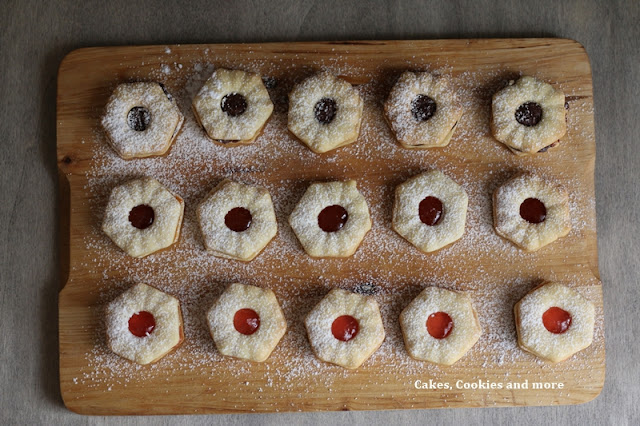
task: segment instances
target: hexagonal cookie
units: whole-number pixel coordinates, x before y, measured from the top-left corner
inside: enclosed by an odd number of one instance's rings
[[[396,82],[384,104],[385,117],[400,144],[405,148],[420,149],[435,147],[442,147],[448,145],[453,135],[456,125],[463,113],[463,108],[449,79],[443,76],[435,76],[427,72],[415,72],[405,71]]]
[[[323,153],[355,142],[359,133],[364,103],[358,92],[346,81],[326,72],[321,72],[296,85],[289,96],[288,128],[293,134],[312,150],[317,153]]]
[[[532,154],[545,151],[556,143],[566,133],[565,110],[565,97],[563,92],[555,89],[550,85],[529,76],[523,76],[514,83],[513,81],[505,88],[494,94],[492,104],[492,112],[491,127],[494,137],[505,145],[513,152],[519,155]]]
[[[519,345],[524,350],[546,360],[556,363],[564,360],[591,345],[594,333],[595,315],[594,305],[574,290],[559,283],[546,282],[535,288],[521,299],[514,307],[514,312]]]
[[[192,104],[195,117],[206,133],[213,141],[225,146],[234,146],[253,142],[258,136],[273,111],[273,104],[261,78],[258,74],[237,70],[230,70],[221,68],[214,71],[212,75],[205,83],[193,100]]]
[[[311,346],[317,357],[321,360],[351,369],[357,368],[373,354],[380,346],[384,340],[385,333],[378,305],[375,298],[353,293],[337,288],[330,291],[311,311],[305,319],[305,325]]]
[[[559,238],[567,235],[571,229],[571,224],[568,194],[560,185],[554,185],[537,176],[529,174],[524,174],[515,177],[501,186],[494,192],[493,199],[494,226],[496,233],[509,240],[526,251],[535,251]]]
[[[179,302],[176,298],[148,285],[139,283],[129,289],[108,304],[106,311],[107,344],[114,353],[139,364],[147,364],[157,361],[179,346],[184,339],[182,316]]]
[[[463,235],[465,227],[468,198],[464,189],[438,170],[431,170],[410,178],[396,188],[392,225],[394,230],[417,248],[426,253],[437,250],[456,241]]]
[[[358,190],[356,181],[352,180],[344,182],[313,183],[309,187],[290,215],[289,222],[298,239],[307,253],[313,257],[347,257],[353,254],[372,225],[366,200]]]
[[[175,101],[161,84],[152,82],[138,82],[118,85],[108,101],[101,122],[111,146],[123,159],[139,158],[162,155],[166,153],[179,132],[184,121],[184,117],[179,110]]]
[[[236,283],[229,286],[216,302],[212,306],[207,315],[210,332],[219,352],[225,355],[259,362],[265,361],[274,349],[285,333],[287,325],[282,311],[274,294],[271,290],[249,285]]]
[[[263,188],[242,184],[225,179],[210,192],[200,204],[197,209],[197,215],[207,251],[219,257],[246,261],[250,261],[261,252],[277,233],[277,224],[273,206],[269,192]]]
[[[412,358],[444,365],[452,365],[468,352],[474,345],[482,334],[482,330],[470,297],[466,294],[435,287],[427,287],[403,310],[400,316],[400,323],[407,351]]]
[[[130,181],[113,189],[106,208],[102,228],[115,244],[132,257],[143,257],[170,246],[178,240],[184,211],[184,204],[183,199],[172,193],[153,178],[146,177]]]

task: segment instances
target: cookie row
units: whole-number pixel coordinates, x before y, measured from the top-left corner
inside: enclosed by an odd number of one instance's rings
[[[519,345],[523,349],[551,362],[558,362],[591,345],[594,331],[594,305],[576,291],[562,284],[547,282],[533,289],[514,306],[514,313]],[[451,366],[473,347],[482,334],[482,329],[471,299],[467,294],[436,287],[427,287],[403,309],[399,319],[406,349],[413,359]],[[106,311],[107,343],[114,353],[140,364],[148,364],[161,358],[179,346],[185,340],[179,300],[151,286],[140,283],[126,291],[109,304]],[[310,344],[316,356],[321,360],[351,369],[357,368],[377,350],[386,337],[378,304],[374,297],[334,288],[307,315],[304,322]],[[229,286],[211,307],[206,315],[210,333],[219,352],[224,355],[259,362],[268,358],[286,332],[286,320],[274,293],[268,289],[236,283]]]
[[[266,189],[225,179],[212,190],[197,207],[197,217],[207,251],[218,257],[249,261],[259,254],[277,234],[277,222],[270,194]],[[289,216],[289,224],[308,255],[319,258],[352,256],[372,226],[367,202],[356,186],[356,180],[312,183]],[[102,229],[120,248],[133,257],[143,257],[169,246],[178,240],[184,209],[184,201],[152,178],[143,178],[130,181],[113,189],[105,213]],[[468,201],[465,189],[438,170],[429,170],[409,179],[396,188],[392,224],[393,229],[422,252],[429,253],[457,241],[464,233]],[[568,196],[565,190],[535,175],[523,174],[508,181],[494,192],[494,226],[497,233],[527,251],[536,250],[567,234],[571,230]]]
[[[161,84],[149,82],[119,84],[108,101],[102,123],[112,147],[123,159],[140,158],[166,154],[185,120],[175,101]],[[463,109],[450,78],[425,72],[406,71],[397,80],[384,104],[384,117],[401,145],[409,149],[447,146],[463,113]],[[361,95],[346,81],[327,72],[320,72],[296,85],[289,95],[288,129],[315,153],[323,153],[355,142],[359,135],[364,105]],[[225,146],[235,146],[251,143],[257,138],[273,111],[273,104],[261,77],[254,73],[220,68],[215,70],[191,102],[194,116],[211,140]],[[564,94],[550,85],[525,75],[493,96],[491,126],[493,136],[518,155],[529,154],[545,151],[566,133]]]

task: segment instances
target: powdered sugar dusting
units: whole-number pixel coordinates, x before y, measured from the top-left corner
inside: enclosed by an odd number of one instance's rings
[[[418,152],[401,148],[383,119],[383,102],[399,72],[387,71],[383,60],[379,71],[364,63],[348,66],[339,54],[326,61],[291,61],[274,53],[273,60],[252,60],[250,51],[241,63],[232,55],[214,55],[202,50],[202,59],[177,67],[161,62],[145,76],[167,84],[186,120],[167,156],[129,161],[123,160],[110,148],[100,128],[95,129],[85,188],[90,221],[84,239],[84,256],[70,267],[84,269],[97,280],[90,291],[98,296],[91,306],[93,346],[85,355],[86,367],[73,381],[74,385],[107,391],[192,378],[192,386],[213,399],[230,400],[239,392],[250,395],[258,404],[264,392],[271,391],[271,398],[288,398],[310,390],[331,399],[333,391],[357,384],[381,397],[410,389],[414,380],[427,377],[468,377],[467,371],[484,371],[477,378],[517,379],[518,375],[546,377],[584,369],[590,355],[604,349],[601,307],[596,312],[596,332],[592,347],[554,367],[517,348],[512,306],[541,279],[569,281],[572,285],[585,287],[584,296],[596,301],[598,284],[588,277],[589,258],[575,254],[588,251],[588,236],[595,232],[593,189],[587,185],[588,159],[579,143],[593,134],[579,125],[593,112],[581,98],[571,102],[567,124],[568,132],[556,149],[533,157],[516,157],[492,137],[489,128],[491,94],[510,76],[499,70],[461,71],[446,63],[430,69],[450,76],[465,110],[448,147]],[[248,263],[216,258],[205,251],[194,210],[211,188],[226,178],[267,188],[272,196],[279,233],[257,258]],[[138,366],[115,355],[107,348],[103,319],[104,305],[137,281],[150,284],[180,299],[184,320],[185,342],[178,350],[150,366]],[[99,229],[111,188],[140,175],[153,177],[186,201],[181,240],[172,247],[142,259],[128,258]],[[346,259],[313,259],[306,255],[286,220],[311,181],[355,179],[368,204],[373,226],[354,255]],[[407,356],[397,318],[408,302],[429,284],[470,293],[484,330],[479,342],[451,368],[417,361]],[[334,286],[375,296],[380,306],[387,339],[356,373],[319,361],[312,353],[302,322],[313,306]],[[353,82],[365,103],[360,135],[356,143],[322,155],[314,154],[287,131],[287,94],[293,85],[322,68]],[[275,108],[262,133],[251,145],[229,148],[211,143],[193,118],[191,100],[214,69],[220,66],[256,72],[274,81],[267,85]],[[206,326],[205,312],[231,281],[272,288],[282,306],[289,328],[267,362],[257,365],[218,354]],[[439,169],[463,187],[470,198],[465,233],[457,242],[429,255],[422,254],[391,229],[391,211],[396,185],[427,169]],[[572,230],[568,236],[534,253],[525,253],[494,233],[491,196],[496,187],[521,171],[539,174],[569,190]],[[407,69],[426,69],[420,58],[406,60]],[[164,50],[173,65],[177,48]],[[251,409],[235,398],[238,408]],[[365,385],[356,374],[367,375]],[[571,87],[562,88],[570,98]],[[463,391],[450,398],[464,398]]]

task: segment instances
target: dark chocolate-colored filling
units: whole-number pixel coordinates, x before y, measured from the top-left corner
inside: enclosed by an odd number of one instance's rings
[[[557,145],[559,141],[557,141],[539,150],[538,153],[542,153],[547,151],[547,150],[556,146],[558,146]]]
[[[321,229],[326,232],[334,232],[338,231],[343,228],[346,223],[348,219],[348,212],[342,206],[338,205],[334,205],[326,207],[322,210],[318,216],[318,224]]]
[[[329,124],[334,119],[337,112],[337,105],[335,100],[330,98],[323,98],[315,104],[314,109],[315,118],[322,124]]]
[[[435,114],[437,109],[437,105],[435,101],[430,97],[426,95],[420,94],[414,98],[411,105],[412,109],[412,113],[414,117],[417,121],[427,121]]]
[[[170,101],[174,100],[173,99],[169,92],[167,90],[164,84],[162,83],[158,83],[163,91],[165,95],[168,99]]]
[[[127,120],[129,127],[133,130],[138,131],[142,131],[146,130],[149,124],[151,119],[151,115],[149,111],[145,107],[137,106],[132,108],[129,112],[127,116]]]
[[[542,107],[538,103],[534,102],[526,102],[518,107],[515,113],[515,117],[518,122],[523,125],[529,127],[535,126],[541,121],[543,113]]]
[[[128,219],[132,226],[139,229],[145,229],[149,227],[153,224],[155,218],[155,214],[153,208],[145,204],[141,204],[136,206],[130,210],[129,214]]]
[[[263,83],[267,89],[272,89],[276,87],[277,85],[277,80],[273,77],[268,77],[266,76],[262,78]]]
[[[252,222],[252,217],[251,212],[247,209],[243,207],[235,207],[228,212],[225,216],[225,225],[233,231],[238,232],[242,232],[247,230],[251,226]]]
[[[441,201],[437,198],[432,196],[428,196],[421,201],[419,205],[419,216],[421,221],[427,225],[432,226],[436,225],[442,217],[443,213],[443,205]]]
[[[226,95],[222,98],[221,103],[221,108],[223,112],[232,117],[238,116],[242,114],[246,111],[247,107],[247,103],[246,99],[243,95],[234,92]]]
[[[378,286],[377,287],[375,283],[361,283],[355,286],[353,289],[354,292],[359,294],[370,295],[374,295],[378,294],[380,290]]]
[[[520,208],[520,216],[529,223],[536,224],[540,223],[544,221],[546,217],[546,208],[544,204],[539,200],[535,198],[527,198],[521,203]]]

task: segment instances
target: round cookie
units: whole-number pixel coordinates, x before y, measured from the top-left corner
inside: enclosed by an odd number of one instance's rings
[[[321,72],[296,85],[289,96],[288,128],[293,134],[312,150],[317,153],[323,153],[355,142],[358,136],[360,128],[364,103],[358,92],[346,81],[326,72]]]
[[[117,86],[107,103],[101,123],[106,133],[108,141],[118,155],[124,159],[141,158],[166,154],[183,125],[184,118],[177,106],[176,102],[161,84],[152,82],[122,83]]]
[[[214,188],[200,204],[197,209],[197,216],[206,249],[215,256],[245,261],[249,261],[256,257],[275,236],[277,232],[277,224],[273,205],[269,192],[263,188],[237,183],[226,179]]]
[[[307,254],[313,257],[347,257],[353,254],[372,225],[366,200],[357,189],[357,184],[355,180],[341,182],[312,183],[306,191],[292,212],[289,218],[290,225]]]
[[[205,83],[193,100],[192,104],[195,117],[206,133],[213,141],[225,146],[233,146],[251,143],[256,139],[273,111],[273,104],[261,78],[258,74],[237,70],[230,70],[221,68],[214,71],[212,75]]]
[[[179,302],[176,298],[148,285],[139,283],[129,289],[108,304],[106,311],[107,344],[113,352],[129,360],[143,365],[157,361],[179,346],[184,339],[182,316]]]
[[[519,155],[532,154],[545,151],[550,147],[555,146],[557,141],[566,134],[565,109],[565,97],[563,92],[555,89],[550,85],[529,76],[523,76],[515,82],[510,82],[510,85],[493,95],[491,129],[495,138],[504,144],[513,152]]]
[[[257,362],[263,362],[268,358],[285,333],[287,326],[283,313],[274,294],[271,290],[249,285],[236,283],[229,286],[216,302],[212,306],[207,315],[210,332],[219,352],[225,355]]]
[[[405,148],[420,149],[435,147],[443,147],[449,144],[456,126],[462,115],[463,108],[449,79],[443,76],[435,76],[427,72],[415,72],[405,71],[396,82],[384,104],[385,117],[400,144]]]
[[[568,193],[561,187],[550,183],[537,176],[529,174],[523,174],[512,179],[501,186],[494,192],[493,200],[494,227],[497,234],[509,240],[526,251],[535,251],[559,238],[567,235],[571,229]]]
[[[430,170],[411,178],[397,187],[393,211],[392,227],[395,231],[421,251],[428,253],[442,248],[458,240],[464,233],[464,227],[466,222],[468,198],[464,189],[439,170]]]
[[[475,344],[481,335],[482,331],[476,312],[472,305],[471,298],[466,294],[435,287],[427,287],[403,310],[400,316],[400,323],[407,351],[412,358],[444,365],[452,365],[468,352]]]
[[[353,293],[337,288],[330,291],[311,311],[305,319],[305,325],[311,346],[317,357],[321,360],[351,369],[356,369],[378,349],[384,340],[385,333],[378,305],[375,298]]]
[[[110,196],[105,212],[102,229],[112,240],[115,244],[132,257],[143,257],[170,246],[178,240],[184,211],[184,201],[178,196],[173,194],[153,178],[145,177],[130,181],[113,189]]]
[[[556,363],[564,360],[591,345],[594,333],[595,315],[594,305],[574,290],[559,283],[546,282],[535,288],[521,299],[514,307],[514,313],[519,345],[524,350],[546,360]]]

